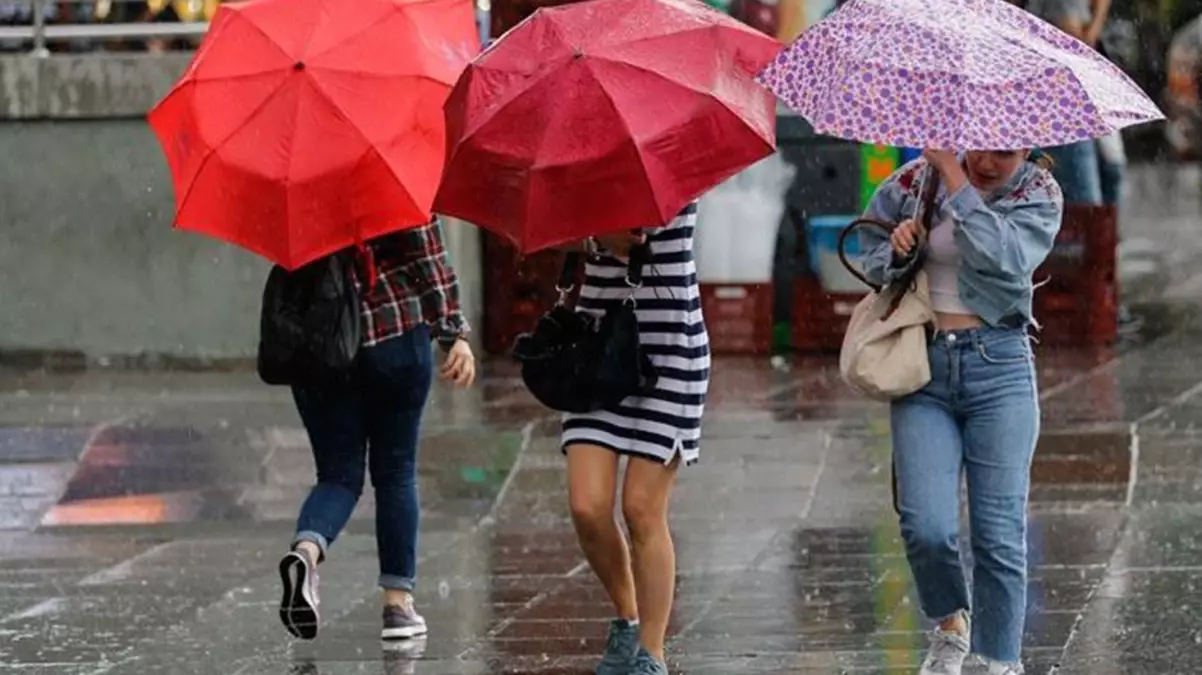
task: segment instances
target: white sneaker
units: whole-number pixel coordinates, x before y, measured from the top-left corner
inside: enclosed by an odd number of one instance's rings
[[[963,664],[970,651],[970,645],[967,635],[935,629],[930,635],[930,648],[918,675],[961,675]]]
[[[984,668],[982,672],[988,675],[1024,675],[1024,670],[1021,663],[1003,663],[987,659],[980,658],[980,662]]]

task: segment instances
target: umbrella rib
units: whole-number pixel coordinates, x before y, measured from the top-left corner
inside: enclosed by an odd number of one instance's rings
[[[510,105],[526,94],[533,88],[541,83],[550,76],[558,74],[557,68],[546,68],[522,84],[522,88],[509,95],[508,99],[498,104],[494,110],[474,128],[466,128],[458,144],[465,143],[481,130],[487,126],[489,121],[497,117]],[[567,56],[558,60],[567,61]]]
[[[314,90],[319,93],[326,102],[334,109],[347,125],[355,131],[368,147],[368,151],[363,154],[366,155],[373,152],[383,160],[383,158],[375,144],[354,122],[350,115],[334,100],[315,78],[310,77],[309,81],[313,86]],[[383,161],[384,165],[406,192],[412,202],[417,203],[401,178],[397,175],[389,162]],[[288,180],[291,182],[291,175]]]
[[[222,147],[242,128],[241,126],[230,131],[228,135],[212,146],[202,159],[192,181],[179,205],[178,212],[181,216],[194,193],[195,188],[201,174],[213,156],[217,154]],[[285,78],[271,93],[267,95],[259,105],[245,118],[244,123],[253,120],[260,114],[287,83]]]
[[[306,61],[315,59],[327,53],[331,50],[337,47],[342,46],[372,30],[376,25],[372,22],[367,22],[360,29],[337,42],[330,45],[323,51],[315,53],[310,53],[309,48],[311,44],[313,35],[311,34],[307,40],[303,56]],[[386,15],[387,11],[381,14],[381,17]],[[392,9],[398,9],[395,5]],[[313,32],[316,33],[316,25]]]
[[[601,79],[596,77],[589,62],[587,66],[604,98],[622,124],[628,136],[643,169],[640,173],[658,217],[663,220],[662,208],[655,194],[654,187],[645,169],[645,161],[643,154],[627,121]],[[657,225],[665,225],[666,223],[661,222]]]
[[[273,38],[260,26],[255,22],[245,16],[244,12],[232,9],[233,16],[237,16],[261,35],[262,35],[265,41],[275,47],[284,58],[290,62],[295,60],[293,56],[287,53],[279,43]],[[235,7],[235,5],[230,5],[231,8]]]
[[[587,58],[629,68],[660,78],[660,79],[702,95],[711,95],[708,91],[679,81],[674,78],[647,67],[625,61],[598,55],[589,55]]]

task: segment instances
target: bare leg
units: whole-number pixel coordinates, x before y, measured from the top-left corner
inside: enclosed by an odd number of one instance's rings
[[[667,510],[677,473],[677,464],[667,465],[639,458],[631,458],[626,473],[623,498],[623,514],[630,533],[633,553],[634,575],[638,605],[642,612],[640,639],[643,647],[655,658],[664,661],[664,645],[667,627],[674,599],[675,573],[675,551],[668,524]]]
[[[637,620],[639,616],[629,550],[625,539],[617,524],[614,512],[619,457],[612,451],[598,446],[579,444],[567,448],[569,501],[571,514],[580,545],[592,569],[612,599],[618,619]]]

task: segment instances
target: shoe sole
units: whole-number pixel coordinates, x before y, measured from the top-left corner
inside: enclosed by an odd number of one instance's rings
[[[315,600],[312,596],[309,563],[303,556],[291,552],[280,561],[279,568],[283,589],[283,596],[279,612],[281,620],[288,632],[297,638],[311,640],[317,638],[319,618]]]
[[[424,637],[428,634],[428,627],[424,626],[408,626],[396,628],[384,628],[381,633],[381,638],[386,641],[405,640],[409,640]]]

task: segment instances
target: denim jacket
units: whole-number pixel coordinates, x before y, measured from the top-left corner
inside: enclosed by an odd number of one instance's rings
[[[1049,172],[1031,163],[1024,163],[1007,185],[986,196],[967,184],[949,197],[942,186],[937,194],[935,220],[950,219],[954,226],[954,240],[960,250],[959,291],[962,302],[990,326],[1023,326],[1036,323],[1032,313],[1033,274],[1049,254],[1060,227],[1063,207],[1061,190]],[[924,159],[917,159],[899,169],[879,186],[866,211],[865,217],[895,223],[913,217],[920,202],[921,183],[927,164]],[[891,245],[886,235],[878,230],[860,228],[861,254],[858,260],[868,280],[884,285],[903,274],[907,267],[895,265]]]

